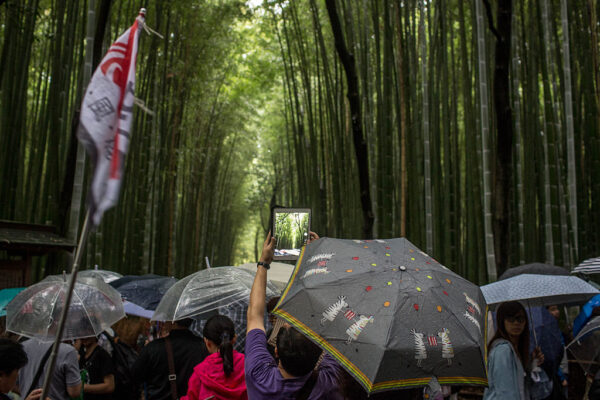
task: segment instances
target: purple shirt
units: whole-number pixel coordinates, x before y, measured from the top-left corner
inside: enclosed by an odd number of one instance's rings
[[[275,361],[267,349],[267,340],[265,332],[260,329],[253,329],[247,335],[245,349],[245,370],[247,391],[249,400],[271,399],[292,400],[296,398],[296,394],[303,386],[310,376],[310,373],[302,377],[284,379],[281,374]],[[338,389],[338,382],[337,375],[340,367],[334,359],[327,354],[323,359],[318,369],[319,373],[316,383],[308,399],[313,400],[321,399],[338,400],[344,399]]]

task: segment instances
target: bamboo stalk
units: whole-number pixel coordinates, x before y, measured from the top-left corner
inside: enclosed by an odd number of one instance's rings
[[[485,42],[483,14],[480,0],[475,0],[476,16],[478,57],[480,102],[482,151],[483,187],[484,220],[485,242],[486,260],[488,280],[493,283],[497,278],[496,265],[494,251],[494,239],[492,231],[492,226],[491,203],[492,199],[491,186],[491,173],[489,163],[489,121],[487,71],[487,62],[485,56]]]

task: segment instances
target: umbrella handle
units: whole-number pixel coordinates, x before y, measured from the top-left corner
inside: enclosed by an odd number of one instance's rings
[[[533,324],[533,320],[531,312],[531,308],[529,303],[529,299],[527,299],[527,307],[529,314],[529,319],[532,327],[534,339],[536,347],[538,347],[539,346],[535,329],[535,327]]]

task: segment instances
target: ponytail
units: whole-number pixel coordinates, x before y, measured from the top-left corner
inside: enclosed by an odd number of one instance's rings
[[[221,337],[222,339],[221,343],[219,346],[219,353],[223,361],[223,367],[225,376],[229,376],[233,371],[233,346],[231,340],[228,333],[224,332]]]
[[[234,325],[231,319],[222,315],[215,315],[207,321],[204,327],[203,334],[205,338],[213,342],[219,349],[219,354],[223,361],[223,368],[225,376],[228,377],[233,371],[233,345],[232,340],[234,339],[235,335]]]

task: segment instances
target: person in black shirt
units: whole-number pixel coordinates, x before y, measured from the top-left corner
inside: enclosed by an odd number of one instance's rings
[[[204,340],[200,337],[196,336],[188,329],[192,323],[192,318],[173,322],[167,322],[170,327],[170,333],[165,337],[152,341],[142,349],[138,358],[133,367],[133,375],[136,382],[141,386],[145,384],[146,400],[171,400],[173,395],[178,398],[187,394],[188,382],[195,366],[202,362],[208,354]],[[175,389],[176,393],[172,393],[171,382],[168,378],[172,375],[170,371],[166,343],[168,339],[172,350],[174,370]]]
[[[98,341],[96,337],[87,338],[81,339],[80,360],[80,368],[87,370],[87,380],[84,384],[83,389],[85,400],[113,400],[112,395],[115,389],[114,370],[112,359],[108,352],[98,345]]]

